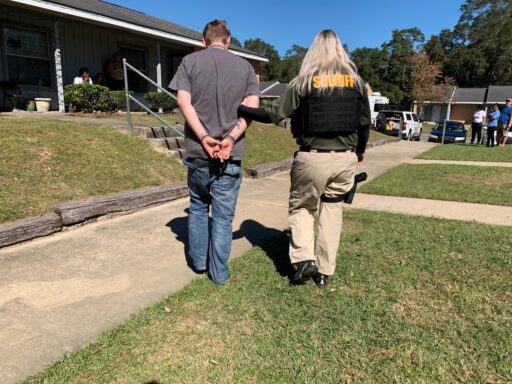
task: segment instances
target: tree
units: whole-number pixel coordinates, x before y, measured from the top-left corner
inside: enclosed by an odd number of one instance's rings
[[[387,73],[387,81],[394,85],[395,97],[400,103],[404,103],[407,97],[408,81],[410,59],[422,46],[425,40],[424,34],[417,28],[408,28],[410,29],[392,30],[392,38],[389,42],[382,45],[382,48],[389,57]]]
[[[236,37],[232,36],[231,37],[231,45],[239,47],[242,47],[242,44],[241,43]]]
[[[353,60],[357,67],[359,74],[365,82],[369,83],[373,90],[383,92],[384,87],[387,77],[387,71],[389,58],[386,51],[378,48],[368,48],[359,48],[353,51],[351,55]]]
[[[453,31],[443,30],[440,35],[431,37],[425,46],[427,52],[442,65],[443,73],[454,77],[460,86],[469,87],[485,87],[491,84],[499,85],[512,83],[512,33],[512,5],[510,0],[466,0],[466,3],[462,5],[460,18]]]
[[[454,87],[453,79],[448,77],[443,78],[441,67],[439,64],[433,63],[425,52],[421,52],[413,55],[410,59],[409,94],[411,101],[416,102],[419,108],[419,115],[422,115],[422,110],[426,101],[442,101],[448,92],[448,87]]]
[[[443,69],[449,62],[449,53],[454,51],[454,37],[453,32],[448,29],[444,29],[437,35],[432,35],[429,41],[427,41],[423,47],[424,50],[428,55],[432,61],[440,64]]]
[[[307,48],[294,44],[290,49],[286,51],[285,55],[282,62],[282,69],[280,78],[279,82],[287,83],[291,81],[295,77],[298,75],[302,61],[307,51]]]
[[[263,65],[261,73],[261,80],[267,81],[272,80],[276,80],[280,79],[281,71],[281,59],[277,51],[274,46],[266,42],[259,38],[254,39],[249,39],[244,42],[244,48],[260,54],[266,57],[269,61]]]

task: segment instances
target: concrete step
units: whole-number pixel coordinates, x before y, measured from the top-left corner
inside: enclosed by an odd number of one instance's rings
[[[170,151],[172,155],[177,157],[177,158],[181,159],[185,158],[186,154],[186,153],[185,149],[180,148],[178,149],[170,150]]]
[[[167,138],[150,138],[146,139],[150,142],[150,144],[154,146],[171,150],[176,149],[184,149],[184,138],[182,137],[169,137]]]
[[[180,135],[176,131],[168,127],[160,126],[133,126],[132,129],[133,133],[143,138],[166,138],[177,137]],[[171,125],[179,132],[183,133],[184,131],[183,127],[179,125],[173,124]]]

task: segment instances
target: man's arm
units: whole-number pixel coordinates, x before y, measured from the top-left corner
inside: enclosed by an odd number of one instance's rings
[[[209,135],[208,131],[204,127],[199,119],[196,111],[191,102],[191,94],[183,90],[178,90],[178,107],[184,116],[188,126],[190,127],[200,142],[204,149],[211,158],[215,158],[220,146],[220,142]]]

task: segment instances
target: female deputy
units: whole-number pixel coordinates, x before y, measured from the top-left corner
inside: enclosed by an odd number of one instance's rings
[[[288,91],[272,106],[276,122],[291,117],[292,133],[300,147],[294,159],[291,171],[291,184],[289,202],[289,225],[291,229],[291,239],[288,256],[295,268],[293,283],[303,283],[312,277],[318,287],[327,287],[329,277],[334,273],[342,223],[342,197],[353,187],[357,163],[362,163],[369,132],[371,117],[366,88],[355,67],[334,31],[325,29],[317,35],[305,56],[298,75],[291,81]],[[317,235],[315,244],[314,215],[318,208],[319,214]]]

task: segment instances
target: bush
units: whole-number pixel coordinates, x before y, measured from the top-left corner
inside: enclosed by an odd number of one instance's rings
[[[144,95],[144,97],[148,102],[150,109],[155,110],[162,109],[165,111],[169,111],[177,107],[177,101],[173,98],[167,94],[163,92],[149,92]]]
[[[261,99],[260,103],[260,107],[263,108],[270,108],[272,105],[273,100],[271,99]]]
[[[111,103],[110,92],[108,88],[100,85],[84,84],[72,84],[64,87],[64,95],[65,103],[68,107],[70,112],[80,112],[107,111],[111,111]]]
[[[125,92],[123,91],[110,91],[110,97],[111,109],[112,111],[121,110],[126,110],[126,101]],[[133,94],[133,91],[129,91],[130,94]]]

